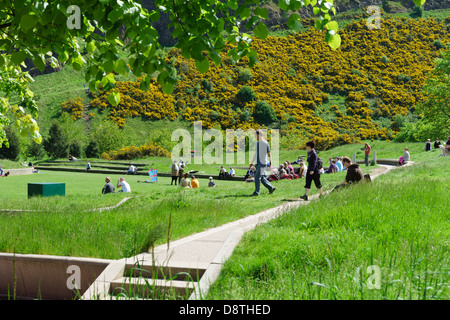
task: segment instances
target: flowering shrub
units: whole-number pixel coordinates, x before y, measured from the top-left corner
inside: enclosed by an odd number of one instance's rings
[[[141,146],[129,146],[122,148],[117,151],[111,151],[102,154],[102,158],[108,160],[129,160],[137,158],[141,158],[149,156],[167,157],[171,157],[171,153],[154,143],[148,143]]]
[[[108,93],[100,90],[100,94],[95,96],[91,102],[91,106],[103,110],[109,109],[109,113],[108,118],[115,122],[119,127],[123,127],[126,117],[136,117],[141,116],[153,120],[167,119],[171,120],[175,120],[178,115],[175,111],[174,101],[173,97],[164,93],[152,78],[148,91],[140,91],[140,78],[137,82],[116,82],[115,90],[120,93],[120,102],[117,106],[113,106],[107,101]]]
[[[82,117],[84,108],[83,103],[83,99],[79,97],[78,97],[74,100],[70,99],[67,101],[61,104],[62,110],[66,112],[70,115],[73,120],[77,120],[81,118]]]
[[[149,119],[183,119],[190,122],[202,121],[204,128],[236,129],[259,128],[267,124],[254,121],[257,101],[266,101],[273,109],[278,119],[292,118],[283,130],[285,134],[297,135],[299,143],[313,138],[324,148],[338,144],[349,143],[358,139],[392,139],[396,129],[383,127],[380,123],[390,122],[396,114],[406,115],[419,103],[424,100],[422,88],[439,55],[440,50],[436,44],[450,42],[450,37],[446,25],[434,19],[387,18],[381,21],[383,28],[370,30],[363,19],[351,23],[341,30],[342,46],[334,52],[323,42],[323,35],[314,28],[286,37],[269,37],[264,40],[254,38],[252,46],[258,53],[258,62],[252,70],[247,69],[247,59],[237,63],[231,62],[226,53],[231,46],[222,51],[222,64],[216,66],[212,62],[210,69],[204,74],[198,72],[193,61],[184,58],[178,49],[171,50],[165,59],[174,67],[178,81],[172,95],[165,95],[153,79],[147,92],[139,90],[139,82],[116,82],[116,88],[122,97],[118,107],[112,107],[107,100],[107,93],[102,93],[91,102],[91,106],[104,110],[109,109],[109,118],[120,126],[125,123],[126,117],[143,116]],[[316,114],[316,110],[327,101],[330,94],[346,97],[344,103],[329,110],[331,121],[325,121]],[[254,99],[241,98],[242,89],[254,92]],[[308,26],[308,21],[304,21],[303,25]],[[291,142],[296,139],[284,139]]]

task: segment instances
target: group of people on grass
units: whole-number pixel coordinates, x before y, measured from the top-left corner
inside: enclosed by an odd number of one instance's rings
[[[180,187],[185,188],[192,189],[196,189],[200,187],[200,185],[199,180],[194,176],[196,175],[191,175],[190,178],[188,173],[185,173],[180,185]],[[215,187],[216,185],[214,180],[213,177],[209,177],[209,180],[208,187]]]
[[[244,178],[245,182],[254,182],[255,189],[251,196],[256,196],[260,195],[261,183],[271,194],[277,189],[269,182],[282,179],[294,179],[305,178],[305,193],[300,198],[307,201],[309,196],[310,190],[313,182],[319,192],[319,196],[322,196],[322,190],[321,175],[339,172],[346,170],[345,181],[334,188],[336,190],[348,185],[364,181],[371,181],[370,174],[364,174],[360,166],[356,163],[352,163],[351,159],[346,156],[329,158],[330,165],[325,171],[315,149],[316,145],[314,141],[306,142],[307,158],[305,162],[302,156],[291,163],[287,160],[277,168],[272,168],[272,160],[269,143],[263,137],[263,132],[260,130],[256,130],[256,152]],[[174,182],[183,188],[196,189],[200,187],[198,179],[192,174],[184,173],[185,168],[185,164],[180,157],[179,164],[175,160],[171,166],[172,185]],[[219,174],[219,178],[228,179],[235,176],[235,171],[232,167],[228,173],[222,165]],[[131,192],[131,188],[122,176],[118,181],[117,188],[121,188],[120,192]],[[103,187],[102,193],[114,193],[115,189],[111,182],[110,178],[106,176],[104,189]],[[404,148],[404,154],[399,158],[398,165],[404,166],[410,159],[409,148]],[[362,149],[365,151],[365,165],[369,166],[369,156],[372,148],[366,143]],[[439,139],[435,143],[435,148],[443,148],[450,151],[450,136],[445,146],[440,145]],[[213,177],[209,177],[208,187],[216,187]],[[431,144],[429,139],[425,148],[426,151],[431,150]],[[292,164],[299,164],[299,168],[295,169]],[[269,178],[266,172],[267,168],[270,173]]]
[[[446,156],[450,154],[450,136],[449,136],[445,145],[442,145],[438,137],[434,143],[434,149],[440,149],[441,151],[440,157],[441,156]],[[431,151],[431,139],[428,139],[426,143],[425,144],[425,151]]]
[[[122,188],[117,192],[131,192],[131,188],[127,181],[126,183],[126,181],[125,178],[121,177],[118,180],[116,187],[118,188]],[[105,180],[106,184],[104,186],[102,190],[102,194],[115,193],[115,188],[111,181],[111,179],[110,177],[106,177]]]
[[[250,168],[255,167],[254,176],[255,189],[251,196],[258,196],[260,193],[260,188],[261,182],[266,187],[271,195],[276,189],[267,178],[266,173],[267,165],[272,171],[272,159],[270,151],[270,147],[267,141],[263,139],[263,134],[261,130],[256,130],[256,152],[251,163]],[[315,149],[315,141],[310,141],[306,143],[307,157],[305,168],[301,165],[299,169],[299,176],[305,176],[305,194],[299,198],[307,201],[309,196],[310,189],[313,182],[319,191],[320,196],[322,196],[321,169],[320,161],[317,153]],[[344,157],[340,158],[336,157],[330,160],[334,165],[329,173],[341,170],[347,170],[345,181],[336,187],[335,189],[364,180],[370,180],[370,175],[364,175],[359,165],[352,163],[349,157]],[[288,169],[296,174],[292,167],[288,162],[284,162],[281,169]],[[303,161],[300,156],[297,162],[300,165]],[[269,162],[266,161],[269,156]]]
[[[219,171],[218,179],[221,180],[231,180],[234,176],[235,178],[236,174],[235,169],[234,170],[231,166],[230,169],[227,173],[227,170],[223,167],[225,166],[221,166],[220,170]]]

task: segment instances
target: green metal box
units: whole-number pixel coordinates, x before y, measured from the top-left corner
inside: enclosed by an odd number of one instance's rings
[[[28,183],[28,197],[30,197],[38,195],[45,197],[58,195],[61,196],[65,196],[65,183],[59,183],[45,182],[43,183]]]

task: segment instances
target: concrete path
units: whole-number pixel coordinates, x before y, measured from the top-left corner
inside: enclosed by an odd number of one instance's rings
[[[128,263],[137,263],[141,266],[149,265],[166,266],[175,266],[180,268],[204,270],[197,288],[189,299],[199,299],[206,294],[210,284],[214,282],[218,276],[223,263],[230,257],[235,247],[245,233],[259,225],[275,218],[282,214],[304,205],[308,204],[312,201],[317,199],[319,195],[316,194],[309,197],[309,201],[298,200],[287,202],[275,208],[269,209],[254,215],[213,228],[157,247],[151,252],[138,255],[132,258],[128,259]],[[372,180],[383,174],[385,174],[398,167],[386,165],[380,165],[380,167],[371,172],[371,176]],[[324,192],[324,194],[329,194],[331,190]],[[414,164],[409,161],[408,166]]]

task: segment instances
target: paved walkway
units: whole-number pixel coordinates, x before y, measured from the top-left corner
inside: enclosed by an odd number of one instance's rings
[[[309,204],[312,200],[316,200],[320,195],[316,194],[310,197],[309,201],[300,200],[288,202],[278,207],[266,210],[260,213],[207,230],[154,248],[153,252],[141,254],[132,258],[141,265],[173,266],[192,269],[199,269],[206,270],[199,282],[199,290],[196,290],[190,299],[198,299],[207,292],[209,286],[218,276],[223,263],[227,260],[242,237],[244,233],[284,213],[304,205]],[[371,172],[371,178],[374,179],[381,175],[389,172],[398,167],[385,165],[380,165],[380,167]],[[324,192],[324,194],[329,194],[331,190]],[[414,164],[409,161],[408,166]]]

